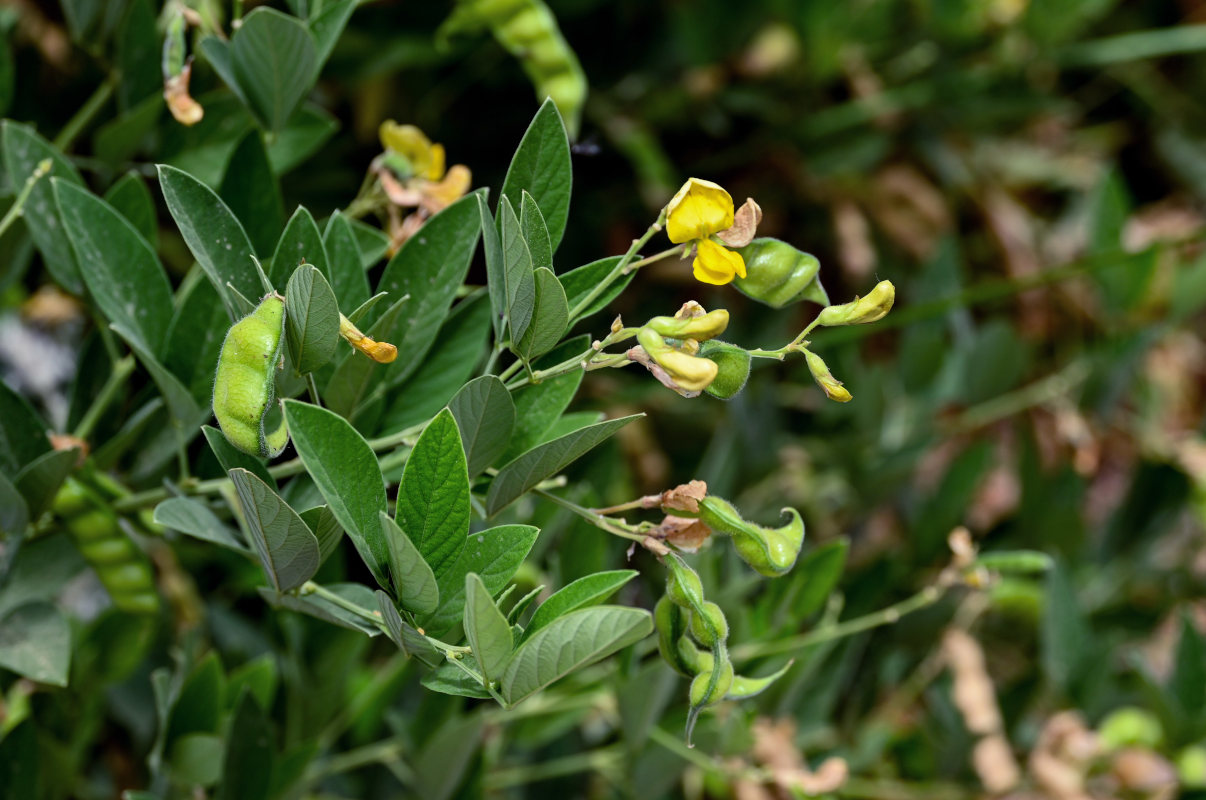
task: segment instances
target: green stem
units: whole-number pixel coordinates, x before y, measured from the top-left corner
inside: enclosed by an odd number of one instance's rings
[[[626,272],[630,273],[642,267],[681,253],[687,245],[680,244],[651,256],[635,261],[627,267]]]
[[[101,110],[111,97],[114,91],[116,83],[115,79],[111,77],[98,86],[94,92],[60,131],[53,141],[54,146],[62,152],[66,152],[77,137],[97,113]]]
[[[571,321],[577,319],[610,285],[627,271],[639,249],[656,233],[662,230],[666,217],[664,208],[656,220],[640,238],[634,240],[629,249],[607,276],[580,300],[575,305],[570,311],[569,317]]]
[[[88,439],[103,413],[105,412],[134,369],[135,363],[132,355],[127,355],[114,363],[109,377],[98,393],[73,432],[73,436],[82,439]]]
[[[306,773],[306,781],[311,784],[318,782],[328,777],[352,771],[365,766],[387,762],[403,768],[413,784],[413,775],[401,759],[407,750],[400,739],[394,738],[375,742],[330,757],[311,766]]]
[[[485,777],[484,783],[487,790],[496,791],[549,779],[585,772],[597,772],[604,773],[617,770],[623,765],[625,758],[623,745],[615,744],[604,748],[563,757],[539,763],[494,770]]]
[[[23,214],[23,208],[35,184],[52,169],[53,163],[50,159],[45,159],[38,163],[33,171],[27,178],[21,190],[8,210],[0,221],[0,236],[2,236],[15,221],[19,217]]]
[[[611,534],[637,542],[645,541],[646,535],[638,532],[635,527],[598,514],[588,509],[543,489],[535,488],[532,493],[538,494],[571,511],[584,519],[591,524]]]
[[[851,636],[882,626],[896,623],[906,615],[934,604],[944,595],[945,589],[932,585],[926,587],[916,594],[900,602],[864,616],[826,627],[802,635],[776,641],[744,644],[733,648],[733,659],[739,661],[794,652],[815,645]]]
[[[498,375],[499,379],[505,383],[512,376],[523,366],[523,362],[519,360],[516,360]]]

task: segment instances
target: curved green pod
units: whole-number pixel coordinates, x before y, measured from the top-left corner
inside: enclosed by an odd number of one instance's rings
[[[794,565],[799,555],[804,537],[804,524],[798,512],[791,508],[782,509],[793,517],[787,524],[779,528],[765,528],[744,520],[731,504],[719,497],[709,496],[699,501],[700,517],[713,531],[731,536],[738,554],[752,567],[761,574],[776,578],[787,573]]]
[[[739,250],[746,263],[747,277],[734,279],[733,284],[739,291],[756,300],[774,308],[780,308],[800,300],[808,300],[828,306],[828,297],[817,277],[819,262],[816,257],[780,240],[761,236]]]
[[[215,416],[223,433],[232,445],[249,454],[270,458],[280,454],[288,443],[288,431],[275,396],[275,372],[280,361],[285,319],[284,299],[275,294],[268,294],[254,311],[234,324],[228,332],[221,349],[215,379],[212,405]]]

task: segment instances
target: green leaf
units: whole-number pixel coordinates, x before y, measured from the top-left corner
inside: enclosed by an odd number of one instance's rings
[[[260,800],[270,796],[273,764],[276,759],[272,730],[267,717],[248,690],[242,695],[231,719],[223,764],[222,779],[218,785],[215,800]]]
[[[224,761],[224,741],[221,736],[207,733],[194,733],[179,737],[172,746],[169,760],[171,773],[174,779],[184,784],[206,787],[213,786],[220,779]]]
[[[522,234],[531,256],[534,269],[545,268],[554,272],[553,259],[553,250],[545,220],[535,200],[525,189],[522,193],[519,215]]]
[[[166,499],[154,508],[153,518],[156,523],[190,536],[244,553],[248,553],[249,549],[228,525],[222,522],[206,505],[192,498],[179,497]]]
[[[376,594],[382,619],[386,627],[389,638],[408,656],[412,656],[428,666],[433,667],[445,662],[444,658],[431,644],[425,636],[403,621],[392,598],[385,591],[377,590]]]
[[[314,372],[329,362],[334,355],[340,339],[339,332],[340,325],[338,305],[334,293],[321,272],[314,266],[302,265],[295,270],[288,282],[286,290],[286,334],[294,366],[299,374]]]
[[[101,199],[73,183],[51,179],[60,214],[78,263],[87,267],[81,273],[90,293],[106,317],[113,323],[120,323],[138,335],[140,343],[149,351],[156,352],[164,343],[172,312],[172,295],[170,285],[154,251],[132,224]]]
[[[488,207],[486,195],[483,191],[475,195],[477,200],[487,277],[487,285],[492,311],[492,322],[496,341],[502,341],[505,331],[507,300],[506,276],[501,242],[495,220]]]
[[[456,423],[451,412],[446,409],[438,414],[425,429],[416,443],[407,461],[398,490],[396,519],[438,578],[442,577],[456,562],[465,545],[470,515],[469,486],[465,455]]]
[[[1064,567],[1058,565],[1047,574],[1046,591],[1040,628],[1042,670],[1050,681],[1062,691],[1067,692],[1089,671],[1095,667],[1097,654],[1093,645],[1093,633],[1079,606],[1074,589]]]
[[[254,128],[247,131],[234,149],[226,168],[218,193],[243,226],[256,252],[266,257],[272,250],[284,223],[284,204],[278,179],[272,168],[260,131]]]
[[[386,340],[398,346],[398,358],[389,368],[389,383],[398,384],[417,369],[432,346],[459,288],[464,281],[475,250],[481,225],[474,194],[462,198],[428,220],[419,233],[409,239],[386,266],[377,290],[390,292],[393,297],[409,295],[411,299],[406,316]]]
[[[0,381],[0,470],[9,475],[15,475],[23,466],[52,449],[47,437],[45,424],[24,398],[17,394],[6,382]]]
[[[577,610],[558,618],[532,636],[515,652],[500,681],[501,694],[511,704],[517,704],[574,671],[602,659],[646,637],[653,629],[651,615],[644,610],[617,606],[602,606]]]
[[[428,631],[437,635],[445,632],[462,617],[465,598],[463,577],[471,572],[478,574],[491,595],[501,592],[523,562],[539,534],[539,528],[523,525],[503,525],[469,535],[459,558],[454,566],[438,579],[440,598],[440,608],[426,619],[424,624]]]
[[[226,284],[230,284],[247,298],[259,297],[263,290],[252,262],[253,251],[247,236],[238,220],[215,192],[192,176],[174,167],[160,164],[158,168],[159,179],[167,206],[190,250],[224,301],[233,319],[237,317]]]
[[[541,268],[535,271],[535,304],[531,322],[516,348],[516,353],[527,362],[553,349],[560,341],[568,326],[569,310],[563,288],[555,275],[549,269]]]
[[[612,256],[583,265],[559,276],[559,280],[566,294],[568,306],[572,310],[600,283],[608,276],[623,257]],[[585,308],[570,320],[571,324],[594,314],[606,308],[630,283],[635,272],[621,276]]]
[[[388,250],[391,242],[390,236],[380,229],[358,220],[349,220],[359,248],[361,253],[362,265],[366,270],[377,264],[384,256]]]
[[[149,189],[143,179],[138,173],[132,171],[126,173],[111,186],[104,195],[104,200],[124,217],[142,236],[154,251],[158,245],[158,224],[154,202]]]
[[[176,430],[177,444],[181,446],[188,443],[197,434],[200,425],[208,419],[211,413],[208,405],[202,408],[194,399],[190,391],[170,372],[157,359],[143,344],[136,334],[120,323],[114,323],[110,326],[127,344],[150,374],[166,403],[173,426]]]
[[[502,194],[516,207],[521,205],[523,191],[531,194],[538,206],[546,223],[552,248],[554,252],[562,239],[568,217],[572,180],[572,166],[569,140],[559,113],[552,99],[546,99],[530,124],[513,157],[503,184]]]
[[[280,498],[272,488],[249,471],[233,468],[228,474],[235,486],[247,525],[250,540],[256,550],[269,581],[278,592],[286,592],[301,586],[317,572],[320,561],[319,543],[311,530],[292,508]]]
[[[576,580],[556,592],[540,605],[524,632],[524,640],[529,639],[536,632],[558,618],[573,611],[601,603],[638,574],[636,570],[617,570],[596,573]]]
[[[301,512],[300,516],[314,535],[319,545],[319,558],[320,566],[336,550],[342,538],[344,533],[334,515],[326,505],[321,505]]]
[[[149,0],[135,0],[127,5],[114,36],[116,53],[115,58],[116,74],[120,76],[117,92],[118,105],[124,110],[136,105],[147,97],[157,95],[162,89],[162,80],[160,76],[160,40],[156,28],[156,9]]]
[[[344,30],[353,12],[358,5],[357,0],[333,0],[323,6],[321,12],[309,20],[309,29],[316,42],[317,70],[326,62],[337,41]]]
[[[1206,707],[1206,643],[1187,613],[1181,613],[1180,635],[1175,653],[1172,673],[1168,680],[1168,690],[1184,718],[1192,722],[1198,728],[1192,733],[1199,736],[1203,725],[1202,715]]]
[[[644,415],[638,414],[607,421],[585,427],[538,446],[520,456],[502,468],[491,485],[486,501],[487,513],[492,516],[544,480],[554,475],[578,458],[611,436],[621,428]]]
[[[294,273],[299,264],[309,263],[317,267],[325,276],[329,275],[328,260],[320,230],[309,211],[300,205],[291,217],[277,243],[269,272],[269,277],[274,286],[278,286]]]
[[[439,593],[435,574],[412,541],[385,512],[381,512],[380,517],[382,528],[389,545],[389,561],[391,580],[395,596],[404,608],[416,614],[430,614],[439,607]]]
[[[471,381],[463,386],[449,402],[448,407],[456,421],[464,448],[469,477],[474,477],[492,464],[505,450],[511,438],[511,432],[515,422],[515,406],[506,387],[495,375],[485,375]]]
[[[390,404],[382,423],[384,432],[399,431],[432,418],[443,406],[448,405],[455,394],[471,376],[481,361],[487,342],[491,309],[484,292],[479,292],[458,304],[441,327],[437,340],[421,367],[397,389],[389,392]]]
[[[480,699],[488,699],[492,696],[475,678],[467,673],[456,663],[445,661],[433,670],[424,675],[420,682],[423,687],[429,690],[443,694]],[[460,661],[460,663],[480,674],[480,666],[472,654],[466,654]]]
[[[484,679],[489,682],[495,679],[501,672],[511,654],[513,643],[511,628],[478,575],[471,572],[465,576],[465,605],[463,615],[463,624],[467,640],[477,660]]]
[[[54,450],[43,454],[22,468],[16,475],[13,482],[17,490],[23,497],[31,519],[36,520],[49,509],[55,494],[79,461],[79,448],[73,448],[62,450]]]
[[[350,418],[359,408],[362,401],[371,388],[385,379],[385,366],[348,347],[343,358],[336,367],[323,392],[323,399],[331,410]],[[365,333],[374,340],[395,343],[389,338],[390,332],[396,329],[403,310],[411,302],[408,297],[403,296],[390,306]]]
[[[821,544],[802,556],[792,570],[803,585],[791,606],[790,617],[793,621],[805,619],[820,610],[839,582],[845,565],[849,544],[847,539],[841,538]]]
[[[60,218],[51,183],[51,177],[82,187],[83,181],[75,167],[60,154],[56,148],[40,136],[30,127],[5,119],[0,125],[0,147],[3,151],[4,169],[16,193],[44,159],[51,159],[52,170],[34,185],[23,210],[23,218],[48,270],[57,283],[74,294],[79,294],[83,287],[80,272]]]
[[[343,604],[338,604],[317,595],[280,594],[268,587],[259,587],[260,596],[276,608],[283,608],[305,614],[330,623],[374,637],[381,634],[381,627],[368,620],[377,604],[373,590],[361,583],[338,583],[325,585],[325,589],[341,598]],[[348,605],[360,608],[360,613],[347,609]]]
[[[19,492],[4,472],[0,470],[0,542],[6,537],[22,535],[30,521],[29,509],[25,501]]]
[[[69,626],[63,615],[54,606],[44,602],[32,602],[13,609],[0,620],[0,665],[34,681],[66,687],[71,657],[71,639]]]
[[[328,220],[324,234],[323,241],[328,261],[331,284],[341,308],[356,308],[369,299],[370,290],[360,250],[353,230],[347,218],[337,210]]]
[[[427,737],[413,761],[415,776],[415,796],[428,800],[448,800],[469,771],[470,761],[481,745],[484,720],[480,714],[451,715],[434,734]]]
[[[505,310],[510,342],[520,343],[532,320],[536,299],[532,259],[522,234],[520,223],[509,200],[503,196],[499,208],[499,219],[506,298]]]
[[[231,71],[251,110],[270,131],[281,130],[317,77],[319,62],[315,40],[304,24],[294,18],[269,8],[262,7],[254,10],[244,18],[242,25],[231,39],[229,49]]]
[[[218,731],[221,711],[224,704],[225,678],[223,667],[217,653],[212,650],[192,668],[180,688],[177,697],[171,708],[168,720],[165,743],[169,744],[179,736],[200,732],[212,733]]]
[[[162,362],[186,387],[195,400],[208,405],[211,399],[215,373],[222,344],[231,325],[231,318],[222,297],[198,267],[196,274],[190,272],[177,293],[175,312],[168,331]]]
[[[58,594],[64,585],[85,568],[86,564],[70,536],[65,534],[42,536],[23,542],[11,560],[11,564],[0,590],[0,618],[19,606],[33,601],[50,600]]]
[[[325,409],[290,399],[284,402],[285,415],[292,439],[304,466],[314,480],[333,514],[352,540],[362,558],[382,586],[389,586],[384,568],[389,562],[388,545],[379,520],[379,512],[386,510],[385,486],[376,457],[369,445],[346,420]]]
[[[33,719],[27,718],[23,721],[10,717],[13,727],[0,742],[0,786],[4,786],[11,797],[32,798],[40,796],[39,783],[40,766],[38,734],[37,727]],[[138,798],[123,798],[123,800],[142,800]]]
[[[223,470],[227,472],[232,469],[238,468],[247,470],[254,474],[271,487],[276,488],[276,481],[270,474],[263,460],[235,448],[218,429],[208,425],[203,425],[202,432]]]

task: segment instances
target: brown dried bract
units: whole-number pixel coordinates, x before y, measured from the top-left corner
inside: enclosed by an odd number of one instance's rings
[[[164,84],[164,98],[173,117],[182,124],[188,126],[194,125],[201,121],[204,115],[204,108],[189,94],[189,85],[192,64],[191,59],[184,66],[180,74],[167,78]]]
[[[712,533],[710,528],[701,520],[667,515],[656,530],[659,536],[679,548],[689,552],[694,552],[705,542]]]
[[[677,511],[695,514],[699,513],[698,502],[707,496],[707,483],[700,480],[692,480],[685,484],[681,484],[669,490],[664,491],[660,497],[660,506],[664,512],[669,513]]]
[[[762,211],[759,205],[750,197],[745,202],[735,213],[733,225],[717,234],[717,237],[727,245],[736,248],[743,247],[749,244],[755,236],[757,229],[762,219]]]

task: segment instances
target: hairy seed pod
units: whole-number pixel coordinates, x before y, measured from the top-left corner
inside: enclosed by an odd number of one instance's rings
[[[709,601],[703,604],[702,613],[692,613],[690,618],[689,629],[694,638],[702,645],[709,648],[715,648],[718,642],[722,642],[728,639],[728,623],[723,611],[716,603]]]
[[[731,663],[726,659],[717,666],[699,673],[692,681],[689,691],[690,704],[694,707],[703,707],[712,705],[724,698],[730,689],[734,678],[734,671]],[[713,683],[713,671],[719,669],[717,680]]]
[[[662,596],[655,607],[654,614],[655,627],[658,633],[658,647],[663,658],[669,666],[684,676],[690,676],[696,673],[691,667],[691,663],[682,658],[679,649],[679,642],[683,639],[687,624],[687,612],[672,602],[667,596]]]
[[[702,583],[697,573],[679,558],[671,556],[666,559],[666,563],[669,573],[667,580],[667,597],[675,604],[689,611],[704,604],[704,595]]]
[[[709,394],[720,399],[730,399],[743,389],[748,379],[751,368],[751,357],[749,352],[739,346],[717,340],[702,342],[699,355],[716,363],[718,367],[717,376],[705,390]]]
[[[733,284],[739,291],[756,300],[774,308],[780,308],[800,300],[808,300],[828,306],[828,298],[817,277],[819,262],[816,257],[802,251],[783,241],[768,237],[759,237],[738,251],[745,258],[747,277],[734,279]]]
[[[285,318],[284,301],[279,295],[269,293],[252,313],[235,323],[230,329],[222,345],[214,383],[213,410],[221,429],[230,443],[246,453],[270,458],[280,454],[288,442],[288,433],[279,403],[275,402],[275,374],[280,358]]]
[[[793,517],[789,523],[779,528],[765,528],[744,520],[733,506],[722,498],[709,496],[699,501],[700,517],[714,532],[731,536],[738,554],[752,567],[761,574],[776,577],[786,574],[796,562],[804,539],[804,524],[798,512],[791,508],[782,509]]]

